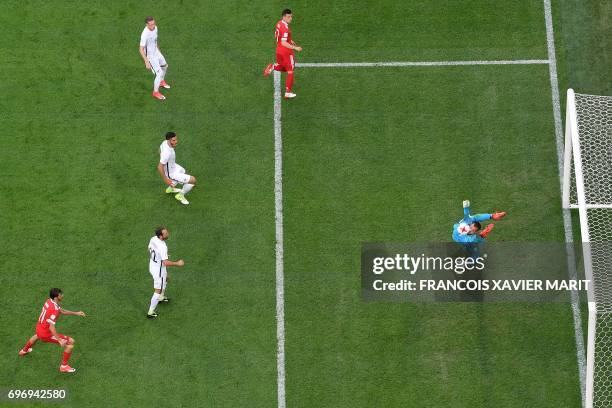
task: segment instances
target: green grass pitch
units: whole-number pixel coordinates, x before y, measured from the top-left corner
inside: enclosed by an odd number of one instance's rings
[[[67,1],[47,2],[6,0],[0,20],[3,31],[0,111],[4,142],[0,152],[3,267],[0,276],[4,313],[0,335],[0,388],[51,388],[68,390],[69,398],[61,406],[82,407],[152,406],[271,407],[277,406],[273,94],[272,81],[261,78],[261,70],[274,57],[273,27],[284,7],[294,8],[293,36],[304,48],[297,62],[326,62],[547,59],[547,45],[542,1],[309,1],[301,3],[221,1]],[[284,219],[287,407],[580,407],[580,392],[572,316],[569,304],[407,304],[365,303],[360,299],[359,254],[361,242],[446,241],[465,196],[479,209],[504,208],[512,214],[493,234],[496,241],[562,241],[563,235],[548,65],[448,67],[297,69],[295,89],[299,98],[283,103]],[[611,93],[609,23],[612,10],[604,1],[553,0],[561,92],[569,86],[586,93]],[[63,316],[58,330],[77,339],[72,363],[78,370],[74,376],[57,372],[61,354],[56,346],[40,344],[24,359],[16,353],[29,336],[50,287],[64,288],[66,309],[87,311],[87,319]],[[170,228],[169,254],[186,260],[186,267],[170,271],[169,305],[161,305],[158,321],[144,319],[151,292],[146,246],[158,224]],[[165,194],[156,169],[158,147],[167,129],[179,133],[178,162],[199,180],[186,208]],[[167,100],[162,103],[149,97],[152,80],[137,52],[145,15],[157,17],[160,47],[169,63]]]

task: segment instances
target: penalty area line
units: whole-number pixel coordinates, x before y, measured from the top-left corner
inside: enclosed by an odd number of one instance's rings
[[[296,67],[305,68],[347,68],[370,67],[410,67],[433,66],[465,66],[488,65],[542,65],[550,64],[550,59],[523,59],[521,60],[478,60],[456,61],[407,61],[385,62],[340,62],[318,63],[296,63]]]
[[[285,349],[284,282],[284,254],[283,231],[282,151],[281,90],[281,79],[280,72],[274,71],[273,75],[274,89],[274,124],[275,146],[275,216],[276,238],[275,252],[276,256],[276,309],[277,331],[277,402],[279,408],[286,408],[286,398]],[[477,60],[455,61],[406,61],[384,62],[341,62],[319,63],[296,63],[296,67],[305,68],[365,68],[372,67],[376,68],[389,67],[474,66],[510,65],[551,65],[551,59],[521,59],[519,60]]]
[[[283,203],[282,180],[282,135],[281,112],[281,79],[280,72],[274,70],[274,124],[275,146],[275,212],[276,244],[275,248],[276,260],[276,309],[277,331],[277,400],[279,408],[285,408],[286,404],[285,399],[285,334],[284,311],[284,254],[283,231]]]

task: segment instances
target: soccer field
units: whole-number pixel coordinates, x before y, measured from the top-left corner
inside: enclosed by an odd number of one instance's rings
[[[581,407],[581,391],[575,323],[570,303],[446,303],[428,304],[365,302],[361,298],[360,253],[363,242],[446,242],[461,211],[461,200],[468,198],[480,209],[504,209],[510,214],[493,233],[492,240],[514,242],[563,242],[565,233],[561,208],[549,42],[543,1],[310,1],[303,4],[221,2],[41,2],[9,0],[0,19],[6,38],[0,50],[6,72],[0,105],[5,144],[0,153],[3,174],[1,207],[5,260],[1,278],[5,312],[0,333],[0,389],[66,389],[69,397],[61,406],[82,407],[165,406],[298,407]],[[604,2],[552,1],[561,105],[566,88],[611,95],[609,24],[612,8]],[[260,72],[274,57],[273,27],[286,6],[294,9],[293,37],[305,50],[296,56],[298,63],[509,61],[531,60],[535,63],[351,67],[297,66],[294,100],[275,102],[276,86]],[[16,354],[32,332],[50,287],[63,288],[66,309],[86,311],[88,318],[62,316],[58,330],[77,339],[71,362],[79,371],[69,375],[57,372],[61,354],[57,345],[39,344],[23,359]],[[144,318],[151,294],[147,244],[158,225],[168,226],[170,258],[185,260],[185,268],[170,269],[169,305],[160,305],[158,320]],[[199,180],[184,207],[167,194],[156,170],[159,144],[169,129],[178,132],[177,161]],[[151,79],[138,54],[138,41],[145,15],[155,15],[159,28],[159,46],[169,63],[167,100],[160,102],[150,96]]]

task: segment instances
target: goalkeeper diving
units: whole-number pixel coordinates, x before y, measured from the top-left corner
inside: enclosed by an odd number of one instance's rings
[[[477,244],[483,242],[494,227],[493,223],[488,224],[483,230],[482,228],[481,221],[486,221],[491,219],[498,220],[506,216],[507,212],[500,212],[479,214],[471,215],[470,210],[470,204],[469,200],[463,200],[463,207],[464,217],[453,226],[453,230],[452,237],[455,242],[463,244]]]

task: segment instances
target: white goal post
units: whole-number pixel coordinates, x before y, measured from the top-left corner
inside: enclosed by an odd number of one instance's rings
[[[578,209],[583,253],[585,278],[591,282],[588,293],[588,327],[585,408],[612,407],[612,401],[612,97],[580,94],[568,89],[567,96],[563,191],[563,207],[567,209]]]

